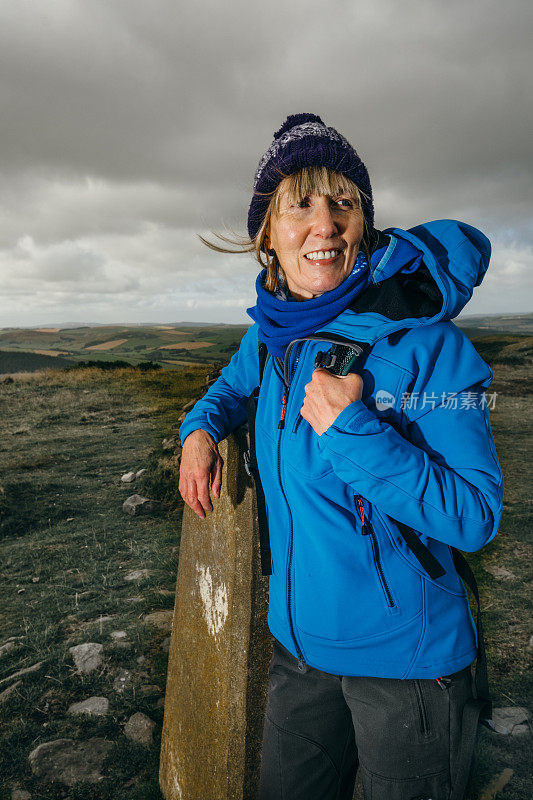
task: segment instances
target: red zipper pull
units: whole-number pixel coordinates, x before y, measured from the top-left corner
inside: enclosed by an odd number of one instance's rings
[[[283,429],[284,427],[285,421],[284,423],[285,417],[287,404],[287,400],[286,393],[284,393],[282,400],[282,411],[281,418],[278,424],[278,429]]]
[[[362,535],[368,535],[370,532],[369,527],[366,523],[365,516],[363,501],[361,497],[357,495],[357,503],[359,512],[361,519],[362,527],[361,529]]]

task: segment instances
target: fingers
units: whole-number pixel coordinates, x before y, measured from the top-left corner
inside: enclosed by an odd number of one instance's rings
[[[214,497],[219,498],[220,494],[222,475],[223,460],[220,456],[215,464],[212,475],[212,492]]]

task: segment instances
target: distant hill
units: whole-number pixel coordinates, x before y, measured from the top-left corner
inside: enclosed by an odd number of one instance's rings
[[[471,329],[476,329],[476,335],[490,334],[499,332],[506,333],[514,333],[533,334],[533,313],[525,313],[523,314],[502,314],[480,315],[462,315],[454,321],[458,326],[466,331],[471,335]]]

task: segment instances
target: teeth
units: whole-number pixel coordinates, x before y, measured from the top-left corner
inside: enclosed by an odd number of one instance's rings
[[[332,258],[339,254],[342,251],[338,250],[329,250],[327,251],[317,251],[310,253],[306,254],[306,258],[310,260],[322,260]]]

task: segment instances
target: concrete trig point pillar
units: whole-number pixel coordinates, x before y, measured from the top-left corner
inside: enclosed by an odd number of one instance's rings
[[[214,504],[214,512],[202,521],[186,506],[184,513],[180,549],[176,596],[169,656],[160,765],[160,786],[166,800],[253,800],[257,793],[267,680],[272,638],[266,624],[268,580],[261,573],[255,497],[243,463],[244,434],[240,429],[219,445],[224,467],[221,496]]]

